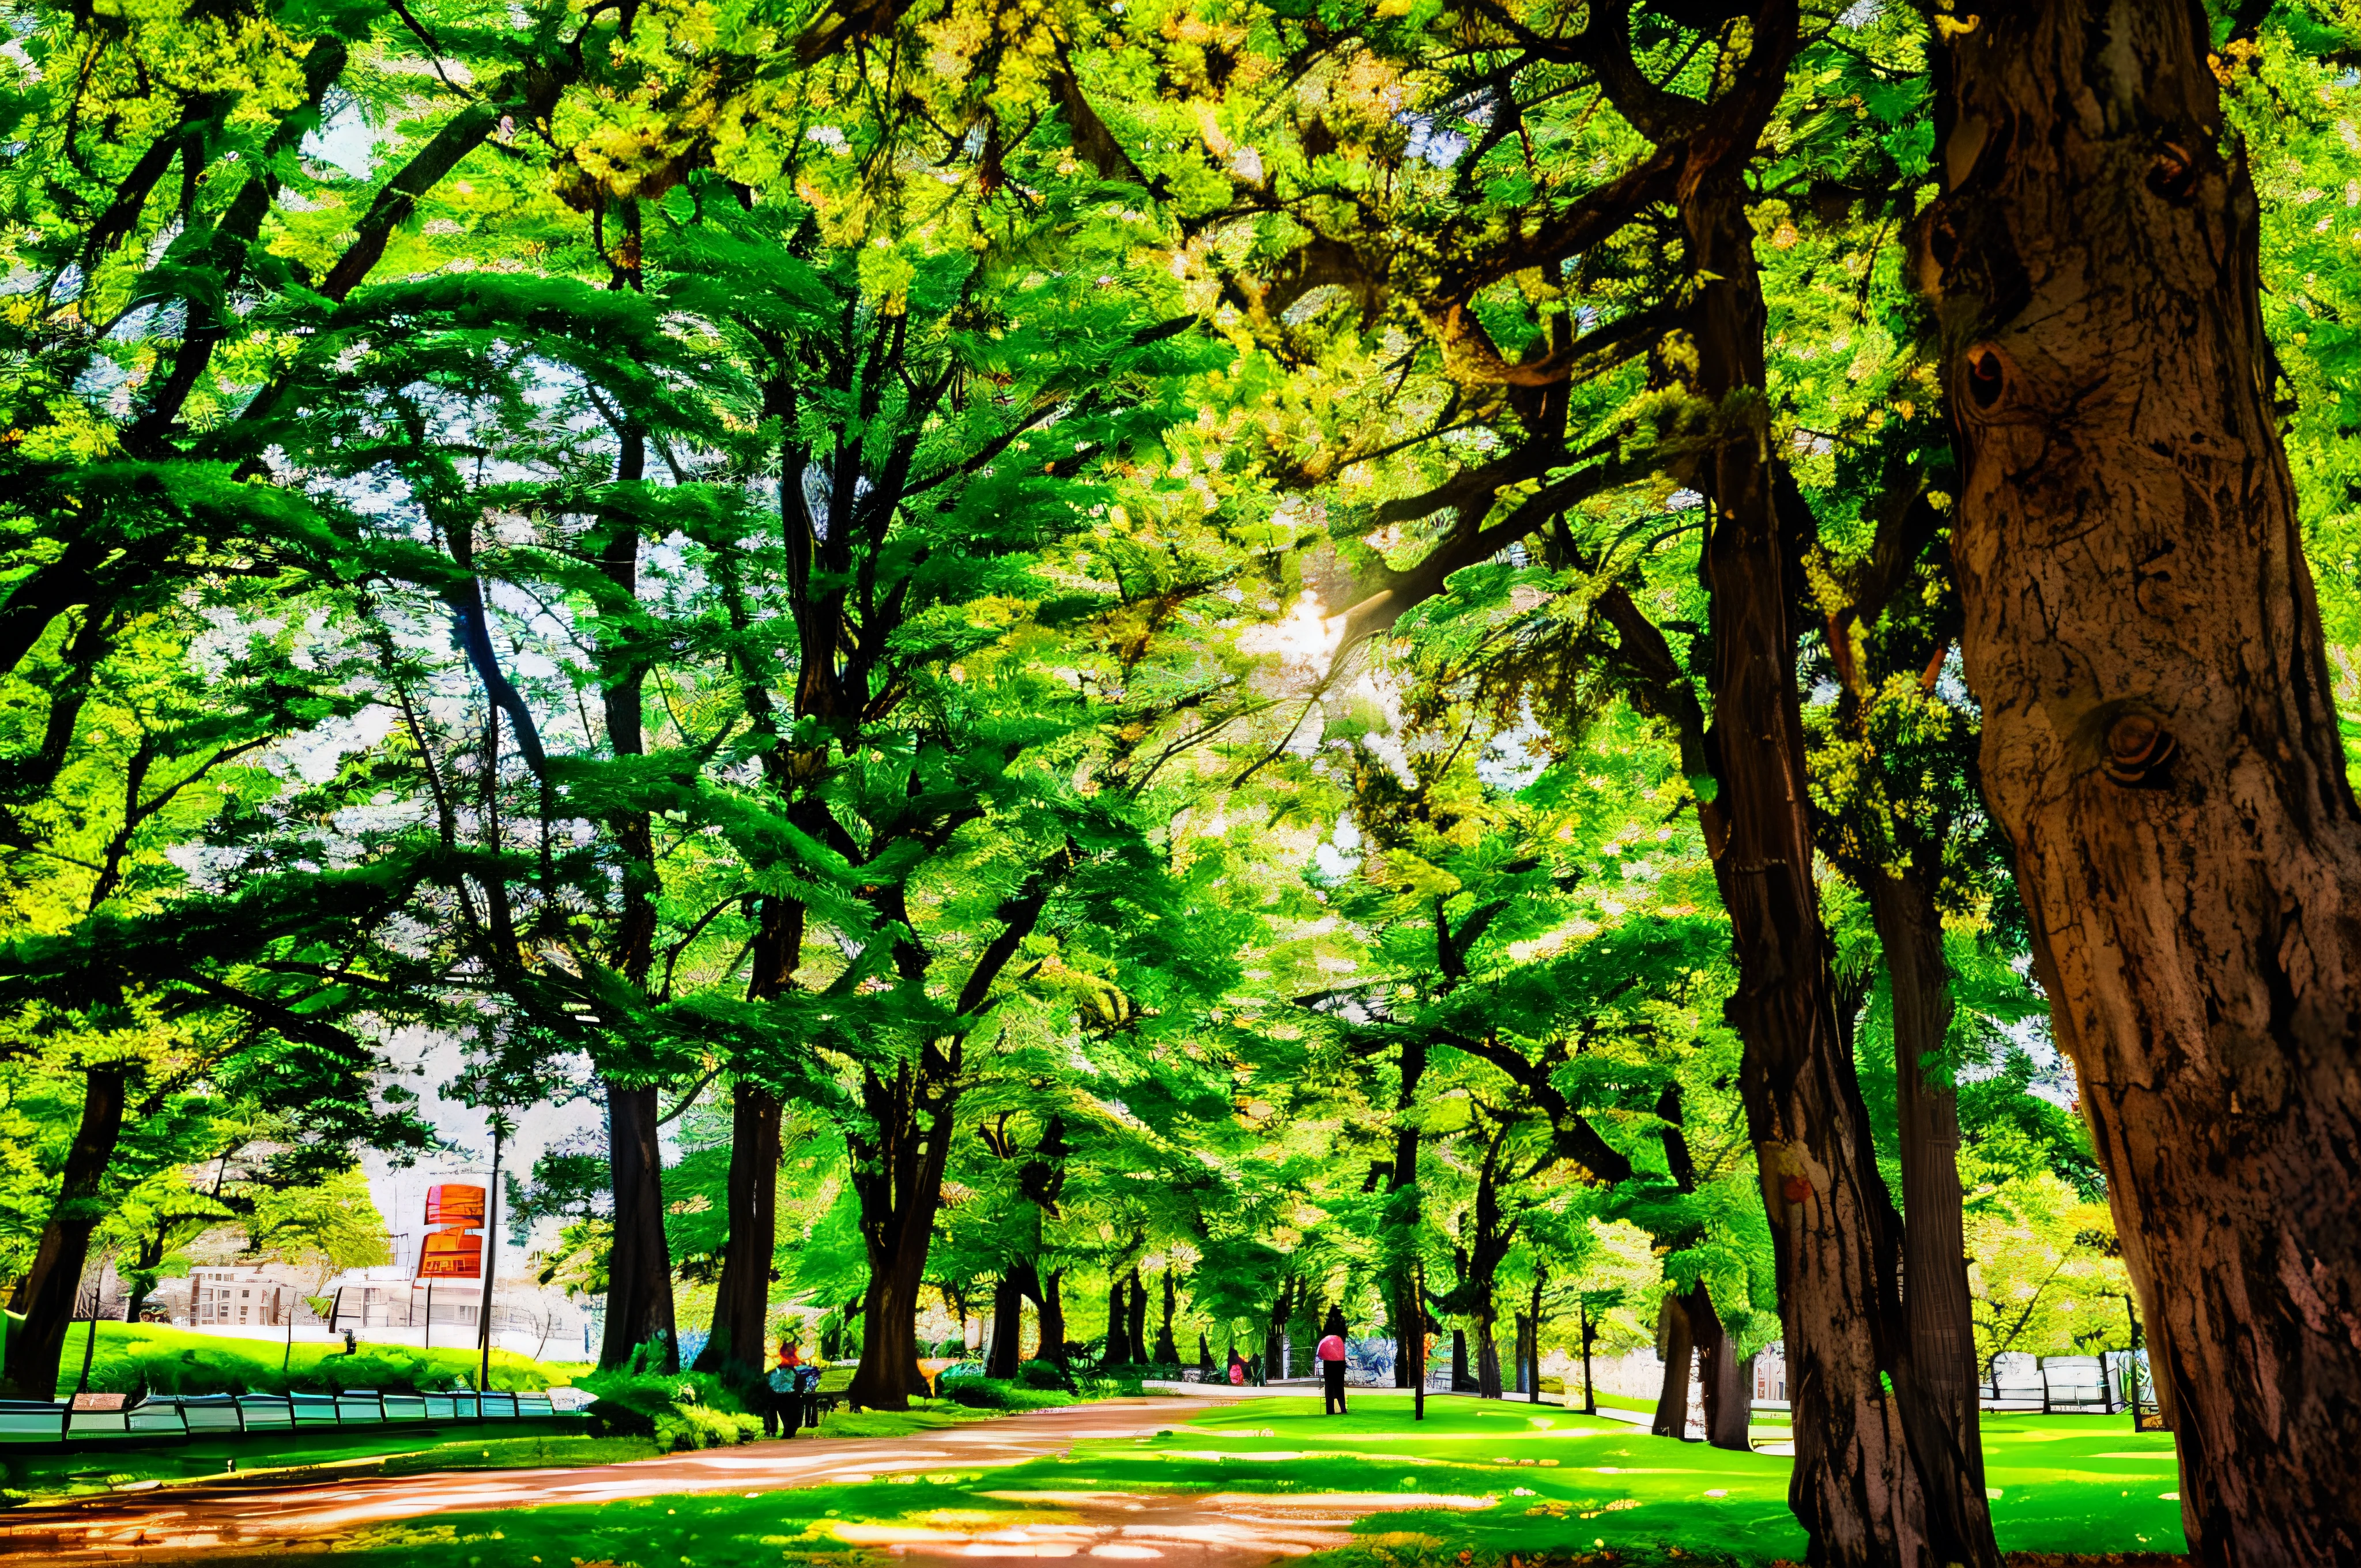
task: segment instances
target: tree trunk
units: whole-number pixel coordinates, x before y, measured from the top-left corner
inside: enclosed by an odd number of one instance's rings
[[[1734,1343],[1704,1287],[1699,1284],[1681,1298],[1680,1303],[1699,1363],[1699,1394],[1708,1442],[1714,1447],[1739,1452],[1751,1452],[1747,1431],[1752,1401],[1742,1393]]]
[[[1972,1303],[1966,1269],[1962,1195],[1956,1164],[1960,1139],[1956,1090],[1943,1057],[1954,1011],[1934,880],[1913,871],[1898,875],[1880,870],[1862,878],[1892,985],[1900,1151],[1905,1206],[1903,1299],[1908,1340],[1896,1398],[1927,1486],[1927,1529],[1938,1562],[1999,1568],[1982,1465]]]
[[[741,1079],[733,1089],[733,1124],[727,1186],[728,1228],[710,1334],[697,1364],[698,1370],[719,1373],[732,1368],[750,1377],[760,1374],[765,1364],[764,1343],[775,1240],[777,1170],[781,1150],[782,1102],[752,1082]]]
[[[1148,1299],[1139,1267],[1135,1263],[1130,1275],[1130,1293],[1126,1338],[1133,1350],[1136,1358],[1142,1361],[1148,1359],[1146,1329]]]
[[[916,1319],[955,1119],[964,1040],[954,1038],[946,1046],[929,1043],[889,1080],[872,1070],[862,1075],[866,1127],[849,1140],[854,1157],[851,1174],[871,1274],[862,1299],[862,1354],[847,1398],[868,1409],[902,1410],[927,1387],[917,1365]]]
[[[1264,1347],[1264,1376],[1266,1383],[1286,1376],[1287,1325],[1292,1310],[1296,1283],[1291,1277],[1284,1282],[1273,1306]]]
[[[1106,1340],[1105,1363],[1111,1366],[1128,1365],[1136,1359],[1127,1341],[1128,1314],[1126,1302],[1126,1278],[1120,1272],[1111,1273]]]
[[[1579,1328],[1584,1388],[1584,1412],[1587,1415],[1597,1415],[1596,1392],[1593,1378],[1593,1350],[1598,1334],[1598,1324],[1589,1317],[1587,1303],[1581,1306]]]
[[[17,1398],[48,1400],[56,1398],[59,1369],[88,1255],[90,1238],[105,1214],[103,1187],[105,1172],[122,1134],[128,1075],[121,1066],[90,1069],[81,1117],[60,1176],[60,1195],[38,1245],[33,1265],[21,1291],[25,1322],[5,1335],[5,1381]]]
[[[1415,1106],[1429,1051],[1423,1039],[1411,1038],[1401,1045],[1400,1077],[1395,1109],[1395,1151],[1389,1180],[1387,1211],[1391,1255],[1388,1294],[1389,1310],[1395,1316],[1400,1344],[1395,1365],[1396,1387],[1409,1389],[1423,1380],[1424,1304],[1419,1298],[1416,1255],[1421,1218],[1420,1194],[1416,1187],[1420,1134],[1410,1114]]]
[[[1477,1392],[1479,1387],[1471,1371],[1468,1354],[1467,1335],[1464,1327],[1455,1327],[1452,1332],[1451,1371],[1451,1387],[1454,1393]]]
[[[991,1343],[986,1360],[986,1376],[1008,1380],[1016,1376],[1022,1358],[1022,1293],[1014,1274],[1003,1274],[995,1284]]]
[[[1159,1333],[1152,1358],[1159,1365],[1178,1365],[1180,1359],[1180,1352],[1174,1337],[1174,1320],[1177,1303],[1177,1296],[1173,1267],[1169,1263],[1161,1276],[1162,1312]]]
[[[1687,1425],[1695,1344],[1690,1317],[1676,1299],[1668,1295],[1660,1312],[1659,1348],[1664,1365],[1663,1381],[1651,1428],[1653,1435],[1684,1440]]]
[[[1477,1332],[1477,1382],[1479,1398],[1498,1400],[1503,1397],[1504,1386],[1497,1340],[1497,1308],[1488,1290],[1478,1310]]]
[[[2185,1529],[2199,1563],[2243,1565],[2361,1562],[2361,817],[2350,790],[2321,625],[2272,399],[2272,364],[2259,313],[2257,201],[2243,162],[2226,160],[2204,9],[2191,0],[2059,0],[2051,5],[1995,7],[1950,46],[1938,118],[1949,191],[1926,226],[1926,277],[1939,303],[1963,476],[1955,536],[1968,681],[1983,709],[1982,782],[2009,839],[2058,1041],[2074,1062],[2125,1252],[2147,1311],[2159,1390],[2174,1401]]]
[[[659,1345],[659,1369],[667,1373],[679,1369],[667,1242],[664,1233],[657,1091],[653,1086],[631,1087],[608,1081],[610,1178],[614,1204],[609,1291],[600,1356],[601,1367],[621,1366],[642,1343]]]
[[[1063,1313],[1062,1292],[1063,1267],[1041,1276],[1042,1292],[1039,1303],[1039,1358],[1063,1368],[1069,1360],[1065,1339],[1066,1329]]]
[[[1707,496],[1714,519],[1701,564],[1710,602],[1712,722],[1705,741],[1716,795],[1700,811],[1732,933],[1741,981],[1727,1013],[1744,1047],[1741,1083],[1771,1226],[1785,1344],[1794,1370],[1795,1462],[1789,1500],[1813,1541],[1814,1562],[1837,1568],[1921,1561],[1925,1548],[1923,1487],[1885,1380],[1899,1367],[1898,1223],[1877,1167],[1866,1109],[1838,1029],[1815,876],[1791,602],[1806,590],[1789,573],[1802,516],[1782,518],[1764,420],[1764,318],[1742,159],[1724,155],[1683,175],[1680,209],[1697,286],[1694,391],[1727,416],[1691,483]],[[1794,13],[1786,11],[1781,38],[1757,31],[1756,50],[1793,45]]]

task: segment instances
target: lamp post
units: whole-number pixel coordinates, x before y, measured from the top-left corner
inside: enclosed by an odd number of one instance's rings
[[[484,1220],[485,1255],[479,1311],[479,1365],[478,1393],[488,1391],[494,1285],[497,1263],[497,1208],[499,1200],[501,1154],[505,1137],[514,1127],[504,1113],[496,1110],[489,1119],[492,1138],[492,1161]]]

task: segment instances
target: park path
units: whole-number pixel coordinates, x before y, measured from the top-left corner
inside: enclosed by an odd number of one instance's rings
[[[881,1474],[964,1465],[1005,1466],[1063,1452],[1077,1441],[1148,1435],[1186,1420],[1192,1410],[1169,1398],[1143,1398],[1006,1417],[908,1437],[781,1441],[601,1466],[452,1472],[271,1485],[208,1482],[0,1513],[0,1561],[14,1563],[136,1562],[193,1553],[244,1556],[327,1545],[366,1528],[421,1520],[452,1512],[618,1500],[700,1492],[748,1492],[865,1480]],[[1354,1519],[1380,1508],[1434,1505],[1436,1499],[1396,1496],[1271,1497],[1014,1491],[991,1495],[1055,1511],[1056,1522],[974,1530],[844,1524],[846,1540],[899,1555],[993,1559],[1088,1557],[1117,1561],[1172,1560],[1223,1568],[1246,1568],[1345,1543]]]

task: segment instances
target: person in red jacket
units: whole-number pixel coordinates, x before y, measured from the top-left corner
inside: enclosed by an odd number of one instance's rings
[[[1322,1367],[1323,1378],[1324,1403],[1323,1415],[1346,1413],[1345,1381],[1347,1354],[1344,1337],[1345,1326],[1340,1309],[1332,1307],[1323,1328],[1323,1336],[1317,1344],[1314,1354]]]

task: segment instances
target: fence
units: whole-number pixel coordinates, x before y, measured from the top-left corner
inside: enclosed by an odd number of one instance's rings
[[[538,1419],[575,1416],[591,1398],[586,1391],[565,1388],[536,1392],[460,1390],[423,1393],[349,1389],[337,1394],[156,1396],[133,1403],[119,1395],[83,1395],[67,1401],[0,1400],[0,1447],[50,1444],[86,1439],[168,1439],[317,1429]]]

